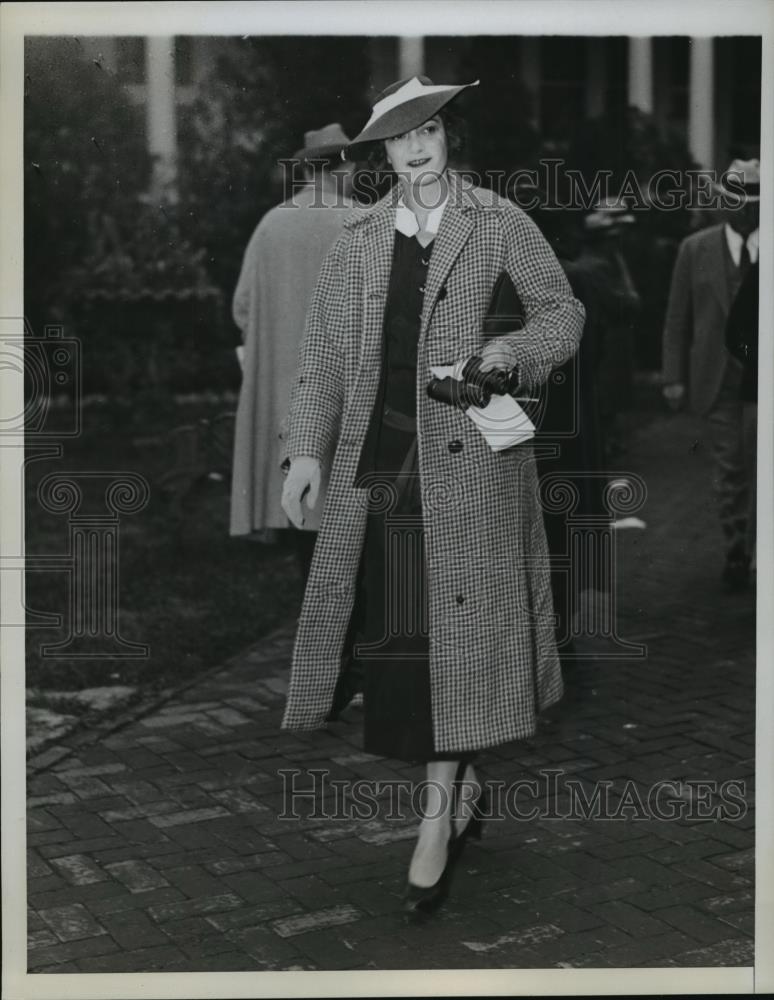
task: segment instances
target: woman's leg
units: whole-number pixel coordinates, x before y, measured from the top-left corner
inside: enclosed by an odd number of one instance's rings
[[[435,884],[441,876],[447,861],[451,827],[452,787],[457,768],[457,761],[432,761],[426,765],[426,785],[422,819],[419,826],[417,843],[411,861],[408,878],[409,883],[421,888],[427,888]]]
[[[467,765],[460,788],[457,808],[455,816],[455,835],[459,836],[463,831],[472,817],[475,807],[478,804],[482,789],[471,760]]]
[[[480,790],[472,764],[467,765],[457,801],[456,815],[452,819],[453,787],[459,761],[428,761],[426,768],[426,791],[422,819],[420,823],[417,842],[410,866],[408,879],[411,884],[424,889],[435,884],[441,876],[447,861],[452,823],[456,835],[460,834],[469,820]]]

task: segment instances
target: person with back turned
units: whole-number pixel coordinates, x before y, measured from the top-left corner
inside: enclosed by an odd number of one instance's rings
[[[303,164],[306,184],[293,190],[291,197],[265,214],[248,243],[233,300],[233,317],[244,339],[243,379],[237,410],[232,481],[230,535],[244,535],[268,529],[289,530],[305,577],[319,525],[322,498],[299,531],[292,527],[280,504],[282,477],[280,468],[284,453],[284,425],[309,303],[326,252],[339,234],[352,206],[350,199],[353,164],[341,161],[341,149],[350,141],[338,123],[305,133],[305,145],[292,157]]]

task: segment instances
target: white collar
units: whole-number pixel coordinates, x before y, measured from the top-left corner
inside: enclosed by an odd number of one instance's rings
[[[747,238],[746,240],[727,223],[724,225],[726,241],[730,252],[735,265],[738,267],[740,262],[742,246],[746,241],[751,263],[756,263],[758,258],[759,238],[759,229],[754,230]]]
[[[420,231],[420,227],[417,218],[414,213],[405,203],[401,195],[396,207],[395,228],[404,235],[411,237]],[[448,192],[442,203],[430,211],[428,215],[425,231],[434,234],[438,232],[442,215],[448,201]]]

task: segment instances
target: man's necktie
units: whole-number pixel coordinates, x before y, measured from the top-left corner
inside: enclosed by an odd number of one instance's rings
[[[742,244],[740,255],[739,270],[741,276],[745,275],[751,264],[751,260],[749,251],[746,240]]]

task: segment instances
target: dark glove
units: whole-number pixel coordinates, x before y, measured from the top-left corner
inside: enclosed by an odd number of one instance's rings
[[[463,411],[470,406],[485,408],[493,395],[504,395],[515,391],[518,384],[518,375],[516,370],[509,372],[495,369],[485,372],[480,371],[482,360],[479,356],[472,356],[466,363],[462,371],[462,376],[460,380],[451,377],[431,379],[427,387],[427,394],[434,400],[459,407]]]

